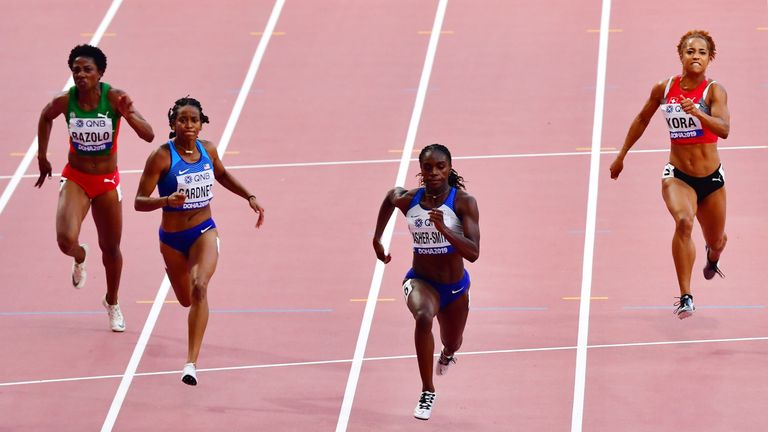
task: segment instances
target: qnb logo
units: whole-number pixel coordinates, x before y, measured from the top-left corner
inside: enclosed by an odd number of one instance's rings
[[[84,121],[79,119],[75,122],[75,126],[79,128],[82,128],[84,125]]]
[[[421,228],[423,226],[424,222],[423,220],[419,218],[414,221],[414,224],[416,228]]]
[[[187,184],[191,184],[193,181],[193,176],[191,175],[188,175],[184,176],[184,183]]]

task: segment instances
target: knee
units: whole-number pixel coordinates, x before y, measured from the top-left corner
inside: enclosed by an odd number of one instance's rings
[[[68,254],[73,249],[78,246],[77,239],[73,236],[67,234],[61,233],[57,233],[57,240],[58,246],[63,253]]]
[[[690,214],[681,214],[675,216],[676,232],[678,234],[686,237],[690,237],[692,233],[694,224],[694,216]]]
[[[198,279],[194,279],[192,286],[192,301],[196,303],[201,303],[205,301],[207,297],[207,288],[208,282]]]
[[[109,242],[105,242],[100,240],[99,243],[100,249],[105,259],[116,260],[122,257],[119,243]]]
[[[415,321],[417,329],[425,331],[431,331],[435,314],[427,309],[421,308],[423,309],[416,310],[413,314]]]

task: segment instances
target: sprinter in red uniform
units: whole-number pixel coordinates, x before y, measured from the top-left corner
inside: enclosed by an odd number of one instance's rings
[[[64,254],[73,258],[71,283],[76,288],[82,288],[86,281],[86,259],[89,254],[87,245],[80,243],[79,238],[82,222],[90,209],[96,226],[106,277],[106,295],[102,302],[108,313],[111,330],[123,333],[126,325],[117,300],[122,268],[122,255],[120,249],[122,222],[120,179],[117,164],[117,145],[121,119],[125,120],[141,139],[151,143],[154,137],[152,128],[136,109],[127,93],[101,81],[107,65],[106,55],[98,48],[90,45],[78,45],[71,50],[68,61],[75,85],[55,97],[45,107],[40,116],[38,128],[38,162],[40,173],[34,186],[41,187],[52,174],[52,167],[47,157],[47,153],[53,120],[63,114],[67,120],[70,148],[67,165],[62,170],[56,218],[57,245]]]
[[[674,311],[678,318],[683,319],[692,315],[695,309],[691,289],[691,276],[696,254],[692,236],[694,219],[698,219],[705,241],[705,265],[702,271],[706,280],[712,279],[716,274],[723,277],[718,262],[727,242],[725,231],[726,208],[725,177],[717,149],[717,139],[728,137],[730,120],[726,91],[722,85],[706,77],[706,70],[716,53],[715,43],[707,31],[693,29],[682,36],[677,47],[682,66],[682,74],[655,83],[647,101],[630,126],[623,146],[610,168],[611,178],[617,179],[622,170],[626,154],[643,133],[655,112],[660,109],[665,118],[669,131],[671,143],[670,158],[662,173],[662,194],[667,207],[675,222],[675,229],[672,241],[672,252],[681,296]]]

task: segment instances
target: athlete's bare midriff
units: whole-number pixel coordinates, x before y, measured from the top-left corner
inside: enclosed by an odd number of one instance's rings
[[[708,143],[706,144],[690,144],[686,145],[672,144],[670,154],[670,163],[683,172],[691,176],[698,177],[704,177],[715,171],[721,165],[716,143]]]

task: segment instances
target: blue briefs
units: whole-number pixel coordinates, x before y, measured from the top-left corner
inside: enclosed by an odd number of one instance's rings
[[[442,309],[464,294],[469,289],[470,283],[470,278],[468,273],[465,268],[463,276],[459,281],[447,284],[438,283],[417,274],[413,269],[409,269],[404,278],[406,283],[410,279],[417,279],[426,282],[436,290],[440,299],[440,309]],[[410,292],[406,287],[405,297],[407,297]]]
[[[216,226],[212,218],[209,219],[194,227],[182,231],[172,232],[167,232],[160,228],[159,231],[159,237],[161,242],[178,251],[187,256],[191,247],[199,237],[209,230],[216,228]]]

